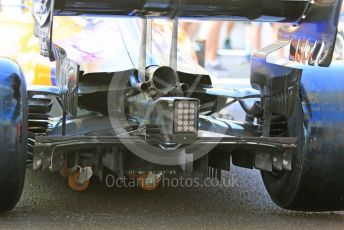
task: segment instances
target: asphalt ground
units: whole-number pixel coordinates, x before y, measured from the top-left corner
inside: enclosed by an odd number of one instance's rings
[[[146,192],[138,188],[118,188],[108,187],[103,183],[93,183],[89,190],[83,193],[77,193],[70,190],[65,179],[57,173],[52,173],[48,171],[28,172],[23,196],[16,209],[9,213],[0,216],[0,229],[148,229],[344,229],[344,212],[322,213],[316,213],[294,212],[283,210],[274,205],[265,190],[258,171],[237,168],[233,167],[231,172],[223,176],[232,182],[224,185],[210,187],[161,187],[157,190],[152,192]]]

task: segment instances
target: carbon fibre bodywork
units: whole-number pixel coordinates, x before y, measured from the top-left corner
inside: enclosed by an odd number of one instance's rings
[[[295,21],[300,19],[310,1],[304,0],[291,1],[289,0],[243,0],[239,1],[227,0],[205,1],[205,0],[150,0],[143,1],[137,0],[125,2],[109,0],[98,1],[94,0],[78,1],[63,1],[55,0],[55,15],[71,15],[90,14],[97,15],[102,14],[123,16],[158,17],[165,17],[170,18],[181,17],[208,18],[246,20],[260,20],[283,21]]]

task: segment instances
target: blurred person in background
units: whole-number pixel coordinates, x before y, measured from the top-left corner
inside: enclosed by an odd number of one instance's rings
[[[218,70],[222,71],[227,70],[221,64],[218,58],[217,52],[219,47],[221,30],[224,22],[222,21],[214,21],[210,23],[210,25],[209,30],[207,34],[206,41],[206,48],[205,52],[206,62],[206,69],[210,70]],[[234,27],[234,22],[228,22],[227,31],[227,44],[230,43],[230,37],[232,30]]]
[[[232,31],[235,25],[235,23],[233,22],[228,22],[227,25],[227,31],[224,48],[227,49],[232,49],[231,37]]]
[[[185,21],[187,22],[182,22],[181,24],[181,28],[186,32],[191,40],[194,40],[195,36],[199,30],[200,26],[200,23],[199,22],[195,22]]]
[[[224,22],[222,21],[211,21],[202,25],[208,26],[205,38],[206,39],[205,54],[205,65],[208,70],[226,70],[219,62],[217,52],[220,45],[220,38],[221,32]],[[181,23],[181,28],[187,33],[191,40],[195,40],[195,37],[198,33],[201,28],[202,23],[198,22],[193,22],[187,21]],[[232,31],[234,27],[234,22],[226,22],[226,36],[224,46],[224,48],[229,49],[231,48],[231,43],[230,38]]]
[[[262,23],[258,22],[251,22],[253,23],[249,23],[246,27],[246,35],[248,50],[249,50],[251,54],[252,52],[261,48],[261,37],[262,27]]]
[[[248,51],[251,55],[254,51],[261,49],[263,46],[262,41],[263,35],[262,31],[263,27],[263,23],[259,22],[251,22],[253,23],[249,23],[246,27],[246,46],[248,50]],[[274,41],[278,39],[278,32],[280,27],[280,23],[269,23],[270,27],[271,26],[273,38]],[[277,53],[277,57],[279,58],[283,58],[284,54],[283,49],[280,49]]]

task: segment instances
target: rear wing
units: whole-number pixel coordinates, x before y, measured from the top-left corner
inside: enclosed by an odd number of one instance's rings
[[[255,20],[265,16],[270,17],[277,17],[272,20],[287,21],[294,21],[299,19],[307,7],[311,2],[307,0],[219,0],[129,0],[125,1],[119,0],[55,0],[53,8],[54,15],[79,15],[83,14],[94,15],[109,15],[128,16],[151,17],[166,17],[170,18],[183,17],[206,18],[230,19]]]
[[[292,23],[294,26],[281,32],[281,43],[286,44],[290,41],[290,60],[312,65],[329,66],[332,58],[337,29],[337,27],[342,0],[230,0],[129,0],[125,1],[121,0],[34,0],[33,9],[33,14],[36,22],[35,33],[40,39],[41,49],[41,54],[48,57],[52,60],[59,59],[58,54],[52,41],[53,17],[58,16],[95,15],[105,15],[127,17],[158,18],[167,18],[171,19],[180,18],[191,18],[203,20],[225,20],[258,21]]]

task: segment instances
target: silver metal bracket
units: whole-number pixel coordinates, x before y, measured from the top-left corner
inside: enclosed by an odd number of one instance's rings
[[[93,172],[92,167],[83,167],[85,168],[80,168],[80,176],[78,178],[77,183],[79,184],[83,184],[89,180],[93,175]]]
[[[148,19],[144,18],[142,19],[141,36],[140,46],[139,57],[138,76],[140,83],[146,82],[146,78],[145,76],[146,72],[147,58],[147,38],[148,24]]]
[[[170,64],[169,62],[170,67],[176,71],[177,73],[177,64],[178,42],[178,20],[176,19],[172,19],[173,26],[172,35],[171,47],[170,54]]]
[[[79,76],[80,70],[80,66],[75,62],[69,59],[66,54],[64,50],[58,48],[59,58],[56,62],[56,74],[57,86],[60,92],[61,101],[65,111],[74,116],[77,115],[78,95]]]

